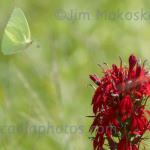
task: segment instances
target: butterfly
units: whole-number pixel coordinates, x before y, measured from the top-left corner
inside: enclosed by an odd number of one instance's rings
[[[4,34],[2,40],[2,53],[5,55],[9,55],[17,53],[22,51],[28,48],[32,43],[30,29],[27,20],[23,11],[19,8],[15,8],[12,13],[4,31]]]

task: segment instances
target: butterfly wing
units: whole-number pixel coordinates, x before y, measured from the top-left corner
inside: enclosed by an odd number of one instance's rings
[[[29,26],[25,16],[23,12],[20,8],[15,8],[11,16],[5,29],[4,34],[2,41],[2,52],[6,55],[8,55],[16,53],[22,51],[26,48],[28,47],[28,46],[31,42],[31,36]]]

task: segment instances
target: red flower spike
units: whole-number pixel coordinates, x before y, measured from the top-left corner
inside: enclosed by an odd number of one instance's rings
[[[90,75],[90,79],[98,86],[96,90],[92,100],[92,104],[94,116],[94,120],[90,128],[90,132],[95,135],[93,143],[94,150],[103,150],[105,141],[106,139],[110,150],[139,150],[139,146],[143,138],[142,138],[145,132],[150,129],[150,124],[148,118],[150,118],[150,111],[145,109],[146,104],[150,95],[150,76],[148,72],[144,67],[145,61],[143,65],[138,64],[137,59],[133,54],[129,58],[129,67],[124,67],[121,59],[120,67],[114,64],[113,63],[112,68],[108,68],[107,70],[103,70],[104,75],[101,79],[95,75]],[[117,137],[118,141],[113,139]]]

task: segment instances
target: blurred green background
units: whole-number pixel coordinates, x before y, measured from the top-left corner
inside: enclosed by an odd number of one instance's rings
[[[2,38],[3,32],[12,11],[15,6],[19,7],[24,11],[30,26],[32,36],[34,43],[27,51],[15,55],[7,56],[0,54],[0,143],[0,149],[5,150],[92,150],[92,144],[88,137],[90,136],[88,130],[92,120],[84,116],[92,115],[91,100],[94,90],[87,85],[91,82],[88,77],[89,74],[94,73],[101,75],[100,69],[97,66],[98,63],[108,62],[108,64],[115,63],[120,63],[118,58],[120,55],[127,64],[127,57],[132,53],[145,59],[149,59],[150,35],[150,19],[144,20],[127,20],[96,18],[96,10],[109,12],[119,10],[126,12],[142,11],[141,9],[150,13],[150,1],[146,0],[131,1],[127,0],[123,2],[118,0],[115,1],[105,0],[98,1],[82,0],[71,1],[67,0],[16,0],[0,0],[0,41]],[[88,12],[91,18],[75,18],[75,16],[70,17],[73,10],[73,15],[78,15],[82,12]],[[31,127],[39,128],[35,131],[25,131]],[[51,126],[50,132],[45,131],[47,128],[47,124]]]

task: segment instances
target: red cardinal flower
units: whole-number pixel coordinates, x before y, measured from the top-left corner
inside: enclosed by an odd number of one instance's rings
[[[133,111],[133,103],[129,95],[125,96],[120,102],[119,106],[119,110],[122,122],[123,122],[128,118],[130,117]]]
[[[148,118],[150,115],[149,111],[145,109],[146,104],[150,95],[150,77],[149,73],[144,66],[145,62],[142,64],[140,64],[137,58],[132,54],[129,58],[129,67],[124,67],[121,60],[120,66],[113,64],[112,67],[113,68],[103,69],[104,76],[100,78],[95,75],[90,75],[90,79],[97,85],[94,95],[92,99],[92,104],[94,116],[93,122],[90,128],[90,132],[94,133],[93,144],[94,150],[103,150],[106,140],[107,140],[110,150],[139,150],[139,146],[143,138],[144,133],[150,128],[150,124]],[[113,140],[117,138],[119,140]]]
[[[123,138],[123,140],[122,138],[118,144],[117,150],[138,150],[137,146],[133,144],[125,138]]]

